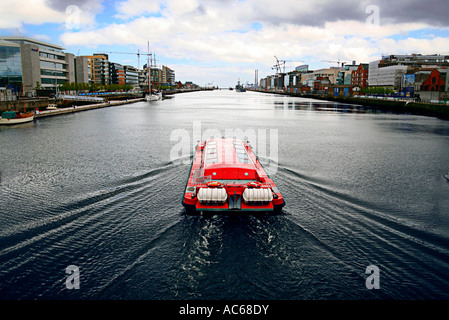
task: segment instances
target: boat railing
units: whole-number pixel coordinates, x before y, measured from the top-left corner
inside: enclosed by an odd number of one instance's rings
[[[212,176],[210,175],[206,176],[204,175],[204,171],[198,169],[194,171],[192,177],[192,183],[196,184],[200,184],[205,183],[212,180]]]

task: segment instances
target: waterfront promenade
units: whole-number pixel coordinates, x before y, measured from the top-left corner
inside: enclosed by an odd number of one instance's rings
[[[86,105],[78,106],[75,105],[71,107],[61,108],[41,111],[37,110],[35,112],[35,118],[39,118],[44,117],[60,115],[64,114],[77,112],[89,110],[94,109],[109,107],[127,104],[146,100],[143,98],[137,98],[135,99],[120,100],[114,101],[110,101],[102,103],[98,103]]]

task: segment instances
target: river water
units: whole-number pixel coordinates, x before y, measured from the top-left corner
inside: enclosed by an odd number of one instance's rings
[[[143,102],[53,117],[36,119],[33,123],[0,129],[0,299],[268,299],[314,300],[321,299],[449,299],[449,182],[443,176],[449,172],[449,122],[429,117],[377,112],[365,107],[261,93],[218,90],[180,94],[156,103]],[[181,202],[194,144],[209,134],[242,134],[251,142],[287,201],[280,215],[249,215],[194,216],[185,214]],[[380,272],[365,273],[369,265]]]

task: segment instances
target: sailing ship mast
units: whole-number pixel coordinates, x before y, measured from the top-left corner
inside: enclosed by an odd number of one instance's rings
[[[147,64],[148,74],[148,87],[149,91],[147,96],[146,97],[147,101],[156,101],[162,99],[162,94],[160,93],[153,93],[152,90],[152,75],[151,77],[153,60],[152,54],[150,54],[149,47],[149,40],[148,42],[148,60]],[[151,65],[150,62],[150,55],[151,57]]]
[[[147,64],[148,74],[148,83],[149,95],[153,94],[152,93],[151,86],[152,86],[151,83],[151,74],[150,59],[149,42],[149,41],[147,42],[148,48],[148,56],[147,54],[148,60]]]

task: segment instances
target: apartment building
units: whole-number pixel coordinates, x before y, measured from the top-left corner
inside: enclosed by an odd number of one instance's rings
[[[88,60],[88,64],[90,71],[90,82],[98,84],[109,84],[111,80],[110,79],[110,70],[109,55],[102,53],[95,53],[89,56],[85,56]]]
[[[76,57],[75,60],[75,82],[80,83],[90,83],[91,75],[91,71],[87,57],[81,57]]]
[[[359,66],[356,63],[356,61],[353,61],[352,64],[347,64],[343,66],[342,67],[338,73],[337,80],[336,78],[335,84],[340,85],[351,85],[352,76],[352,72],[358,69]]]
[[[374,61],[370,62],[369,67],[368,82],[369,86],[388,87],[396,90],[400,88],[401,86],[402,77],[406,74],[413,73],[423,69],[442,67],[449,67],[449,56],[436,54],[431,55],[412,54],[408,55],[389,55],[383,56],[381,60]]]
[[[363,88],[367,87],[368,82],[369,66],[368,64],[364,64],[360,63],[357,69],[352,71],[351,76],[351,85],[359,88]]]
[[[163,65],[162,68],[162,79],[161,83],[168,85],[174,85],[175,81],[175,74],[174,70],[173,70],[168,67]]]
[[[118,63],[111,62],[110,64],[109,62],[109,83],[112,84],[125,84],[126,80],[125,73],[125,67],[122,65]]]
[[[379,68],[391,66],[395,66],[399,65],[406,66],[423,68],[427,68],[435,66],[442,66],[449,67],[449,55],[444,55],[434,54],[430,55],[412,54],[407,55],[384,55],[379,62]]]
[[[139,70],[136,68],[132,66],[126,65],[125,67],[124,65],[125,80],[125,84],[133,86],[134,88],[138,88],[139,86]]]
[[[395,89],[399,88],[401,83],[402,77],[404,75],[409,71],[409,67],[405,65],[396,65],[382,66],[381,60],[369,62],[368,83],[370,87],[386,87],[390,88]]]
[[[23,92],[29,96],[34,95],[37,89],[45,89],[57,91],[58,86],[66,82],[89,83],[94,83],[102,85],[113,84],[127,84],[135,88],[144,87],[148,88],[147,72],[134,67],[109,61],[109,55],[105,53],[96,53],[89,55],[75,57],[74,54],[64,52],[64,48],[58,45],[26,37],[2,36],[0,40],[0,87],[3,92],[11,92],[15,95],[19,95]],[[175,85],[175,71],[166,66],[159,67],[150,66],[152,87],[157,89],[161,84],[168,85]]]

